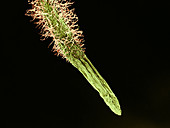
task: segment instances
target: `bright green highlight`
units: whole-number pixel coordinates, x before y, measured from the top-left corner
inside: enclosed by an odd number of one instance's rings
[[[120,115],[121,115],[121,111],[120,106],[118,100],[112,91],[107,83],[102,77],[96,69],[92,64],[88,58],[87,59],[86,55],[85,55],[80,58],[72,58],[72,60],[70,61],[72,65],[76,67],[84,76],[93,87],[95,89],[99,92],[100,96],[104,99],[105,102],[115,114]]]

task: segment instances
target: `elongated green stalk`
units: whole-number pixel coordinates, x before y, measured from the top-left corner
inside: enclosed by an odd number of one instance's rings
[[[52,37],[53,39],[52,43],[49,45],[53,44],[53,46],[52,51],[56,53],[54,54],[60,55],[64,58],[80,71],[88,81],[93,87],[95,89],[99,92],[100,96],[104,99],[105,102],[115,114],[120,115],[121,115],[121,111],[119,103],[116,97],[112,91],[109,86],[96,69],[92,64],[85,54],[85,51],[83,47],[84,44],[82,44],[84,41],[82,33],[79,29],[78,25],[75,23],[78,21],[78,17],[74,13],[74,9],[69,10],[68,8],[69,6],[74,3],[69,2],[66,0],[34,0],[28,3],[32,4],[32,9],[27,10],[27,11],[26,15],[34,17],[33,18],[33,20],[37,19],[40,21],[36,22],[35,22],[41,29],[42,40],[46,39],[48,37]]]
[[[86,56],[87,55],[85,55],[80,58],[75,58],[74,61],[71,61],[72,65],[76,67],[84,76],[93,87],[95,89],[99,92],[100,96],[104,99],[105,102],[115,114],[120,115],[121,115],[121,111],[119,103],[116,97],[112,91],[107,83],[98,72],[95,67],[94,67],[90,61]]]

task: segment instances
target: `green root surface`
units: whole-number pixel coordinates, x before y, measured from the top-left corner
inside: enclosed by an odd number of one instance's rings
[[[74,66],[82,73],[87,80],[93,87],[94,89],[98,91],[100,95],[103,99],[105,102],[115,114],[120,115],[121,115],[121,111],[119,102],[117,98],[107,83],[98,72],[94,66],[92,64],[85,54],[84,55],[78,58],[73,57],[70,61],[72,64]]]

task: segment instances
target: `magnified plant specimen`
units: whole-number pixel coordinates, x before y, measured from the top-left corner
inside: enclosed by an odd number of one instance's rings
[[[84,37],[81,30],[79,30],[79,27],[77,23],[78,19],[77,15],[74,13],[74,9],[69,9],[69,8],[73,3],[73,2],[66,0],[31,0],[33,1],[28,0],[28,3],[32,5],[32,8],[26,11],[26,15],[29,16],[33,17],[33,20],[39,21],[38,22],[34,22],[41,30],[40,34],[42,35],[41,40],[45,40],[46,38],[51,37],[52,41],[49,45],[53,45],[52,51],[53,51],[55,55],[59,55],[66,59],[66,61],[70,63],[80,71],[87,80],[93,87],[94,89],[98,91],[100,95],[113,112],[118,115],[121,115],[121,111],[120,107],[119,102],[109,86],[96,69],[92,64],[85,54],[85,50],[83,42],[84,42]]]

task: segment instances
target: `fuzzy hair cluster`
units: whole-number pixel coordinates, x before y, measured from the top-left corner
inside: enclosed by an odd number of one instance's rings
[[[85,48],[83,48],[84,44],[82,43],[84,42],[83,33],[79,28],[77,23],[78,19],[77,15],[74,12],[74,7],[73,9],[69,9],[69,8],[73,3],[73,2],[66,0],[31,0],[33,1],[28,0],[29,4],[31,4],[33,9],[29,9],[26,11],[26,15],[32,17],[34,22],[37,26],[40,30],[41,28],[40,34],[42,35],[41,40],[45,40],[46,38],[51,37],[52,39],[52,43],[51,41],[50,45],[53,44],[53,46],[52,51],[55,52],[55,55],[60,55],[68,61],[68,56],[73,53],[75,56],[76,51],[84,53],[85,52]]]

